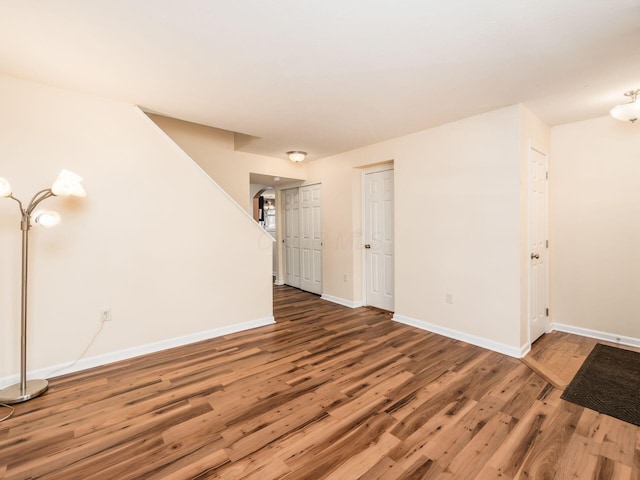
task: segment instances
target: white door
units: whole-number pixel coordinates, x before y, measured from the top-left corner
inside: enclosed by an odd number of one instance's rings
[[[284,244],[284,282],[288,285],[300,288],[300,257],[299,230],[299,193],[298,188],[282,190],[284,201],[284,232],[283,236]]]
[[[299,188],[300,227],[299,237],[300,253],[300,288],[307,291],[318,294],[322,294],[322,242],[321,219],[321,184],[317,184]]]
[[[547,263],[548,253],[547,230],[547,185],[548,175],[546,154],[530,146],[529,154],[529,256],[530,263],[529,292],[530,343],[532,343],[546,332],[548,327],[548,321],[547,300],[548,296],[547,285]]]
[[[364,237],[365,259],[365,304],[392,311],[394,307],[394,259],[393,255],[394,243],[393,189],[394,185],[392,169],[369,173],[365,171],[364,180]]]

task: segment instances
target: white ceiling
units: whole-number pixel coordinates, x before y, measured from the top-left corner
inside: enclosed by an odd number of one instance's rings
[[[242,150],[284,158],[287,150],[307,150],[313,159],[366,145],[522,101],[551,126],[607,114],[612,105],[624,102],[623,92],[640,86],[640,0],[155,0],[0,0],[0,73],[60,86],[140,105],[149,111],[248,135]]]

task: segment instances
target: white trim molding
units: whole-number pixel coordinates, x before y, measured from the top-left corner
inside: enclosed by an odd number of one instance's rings
[[[226,326],[173,338],[135,347],[125,349],[72,362],[68,362],[27,372],[29,378],[48,378],[75,372],[139,356],[222,336],[269,325],[274,324],[275,320],[273,315],[259,319]],[[19,382],[20,376],[16,374],[0,378],[0,389]]]
[[[353,301],[340,298],[325,294],[321,294],[321,299],[325,300],[344,306],[351,308],[358,308],[364,306],[363,302],[360,300]]]
[[[556,330],[561,332],[573,334],[618,344],[640,348],[640,339],[617,334],[599,331],[563,324],[553,323],[551,326],[551,331]]]
[[[481,337],[476,336],[438,325],[397,314],[394,314],[392,320],[407,325],[434,333],[471,344],[500,353],[506,355],[517,358],[521,358],[525,356],[530,347],[526,345],[519,347],[514,347]]]
[[[394,160],[389,160],[384,162],[376,164],[372,166],[368,166],[362,167],[363,174],[368,174],[377,173],[390,170],[394,170],[395,166],[394,164]]]

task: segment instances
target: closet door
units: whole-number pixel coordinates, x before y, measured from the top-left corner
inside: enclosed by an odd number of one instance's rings
[[[299,187],[300,229],[299,234],[300,256],[300,288],[307,291],[318,294],[322,294],[322,246],[321,201],[321,184]]]
[[[321,184],[316,184],[302,187],[282,190],[284,205],[284,232],[283,236],[284,244],[284,283],[317,294],[322,294],[322,238],[321,205]]]
[[[284,280],[285,284],[295,287],[300,288],[300,260],[299,221],[300,216],[299,207],[299,188],[282,190],[284,201],[284,233],[283,237],[284,241]]]

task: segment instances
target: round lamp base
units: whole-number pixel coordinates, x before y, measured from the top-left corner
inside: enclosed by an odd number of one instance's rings
[[[0,403],[11,404],[21,403],[37,397],[46,391],[48,387],[48,380],[36,379],[38,380],[30,380],[26,382],[25,392],[23,394],[20,383],[12,385],[0,391]]]

